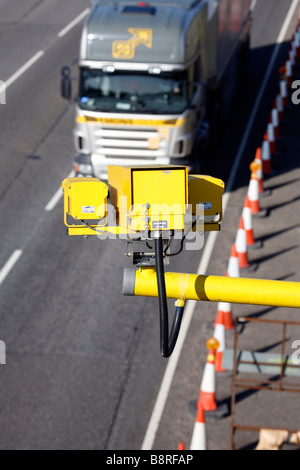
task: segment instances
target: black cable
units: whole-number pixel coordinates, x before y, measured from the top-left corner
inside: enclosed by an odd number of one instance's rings
[[[90,225],[86,222],[83,220],[81,220],[82,223],[85,227],[90,229],[95,232],[103,234],[108,233],[103,230],[98,230],[94,227]],[[104,218],[105,217],[103,217],[99,222]]]
[[[174,253],[169,253],[168,255],[167,251],[170,247],[173,240],[173,238],[171,238],[169,243],[164,252],[167,257],[173,257],[178,255],[183,251],[183,247],[187,234],[196,226],[197,222],[197,220],[195,220],[192,224],[190,229],[184,234],[181,240],[180,247],[178,251]]]
[[[168,344],[169,354],[170,355],[171,355],[175,347],[179,333],[183,316],[184,308],[185,307],[176,307],[174,318],[170,335]]]
[[[160,320],[160,341],[161,355],[166,358],[170,357],[176,344],[180,328],[183,315],[183,307],[177,307],[175,313],[170,335],[169,333],[168,309],[165,282],[165,278],[163,258],[163,245],[162,234],[160,234],[159,238],[155,239],[155,252],[156,266],[157,280],[159,304]]]
[[[183,247],[186,236],[187,235],[184,235],[181,240],[180,247],[178,251],[174,253],[167,253],[167,251],[170,247],[173,240],[173,238],[171,238],[170,242],[166,248],[165,251],[165,255],[168,257],[173,257],[178,255],[183,251]]]

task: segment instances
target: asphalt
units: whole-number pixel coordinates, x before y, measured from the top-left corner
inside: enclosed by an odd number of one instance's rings
[[[7,90],[7,104],[0,106],[1,131],[0,136],[0,270],[17,249],[23,254],[0,287],[0,338],[7,346],[7,365],[1,366],[0,385],[0,449],[89,449],[140,450],[168,362],[160,357],[157,299],[127,298],[121,295],[123,268],[131,266],[124,256],[124,247],[122,243],[66,237],[61,199],[52,211],[45,211],[46,206],[72,168],[74,107],[62,100],[59,94],[60,68],[75,62],[78,52],[82,21],[61,39],[56,35],[91,4],[87,1],[25,0],[17,10],[8,0],[2,0],[0,7],[0,46],[1,80],[7,80],[41,49],[45,54]],[[286,138],[282,145],[284,156],[276,164],[291,162],[265,183],[273,188],[271,196],[263,201],[271,210],[268,219],[255,221],[256,236],[264,239],[263,249],[250,255],[258,258],[259,268],[255,276],[297,279],[297,178],[297,137],[290,143],[299,110],[292,108],[289,112],[290,123],[284,129]],[[256,97],[283,21],[292,2],[262,0],[256,5],[251,61],[246,81],[238,95],[220,136],[218,153],[215,161],[209,163],[207,173],[227,181]],[[204,346],[215,315],[215,304],[201,304],[196,310],[184,346],[156,437],[153,449],[176,449],[179,441],[189,442],[194,420],[190,404],[197,396],[206,353]],[[208,269],[210,273],[224,274],[249,178],[249,164],[262,137],[280,66],[288,47],[287,41],[281,48],[241,163],[226,212],[222,231],[217,241]],[[208,443],[210,448],[227,448],[229,439],[228,418],[208,425]],[[189,251],[173,260],[170,269],[189,272],[197,271],[201,254]],[[222,400],[230,395],[230,378],[219,377],[218,394]],[[249,446],[250,441],[240,438],[239,447]],[[293,23],[287,34],[287,40],[293,33]],[[246,338],[250,328],[246,328],[242,336]]]
[[[267,217],[253,217],[254,237],[262,246],[257,249],[248,249],[248,257],[251,266],[257,265],[257,269],[251,273],[241,269],[239,276],[249,278],[299,282],[300,239],[299,204],[300,161],[299,156],[299,129],[300,107],[292,104],[290,94],[284,120],[280,128],[280,138],[277,142],[278,154],[272,158],[272,175],[264,175],[265,194],[260,199],[260,207],[267,212]],[[259,440],[259,430],[244,430],[237,428],[232,435],[233,424],[237,426],[299,430],[299,393],[291,392],[234,388],[234,376],[232,370],[216,373],[216,398],[218,407],[215,413],[205,412],[207,450],[254,450]],[[205,342],[215,334],[214,324],[218,308],[218,304],[201,302],[197,304],[179,362],[172,383],[170,395],[162,416],[162,423],[157,433],[152,448],[157,450],[170,449],[176,450],[182,441],[188,451],[196,418],[196,403],[199,396],[204,369],[208,352]],[[286,356],[296,354],[300,336],[300,322],[299,309],[232,304],[232,319],[248,317],[254,322],[238,323],[237,332],[237,349],[279,355],[284,345]],[[245,165],[238,175],[226,210],[221,232],[218,236],[206,274],[224,276],[227,271],[228,262],[239,225],[241,215],[250,180],[249,166]],[[256,149],[260,147],[271,106],[263,104],[258,113],[256,122],[262,122],[260,134],[257,125],[244,160],[249,162],[254,159]],[[237,378],[257,381],[258,386],[266,380],[271,380],[274,387],[279,387],[279,374],[253,374],[238,374]],[[225,332],[226,349],[234,349],[235,329]],[[299,446],[285,442],[281,450],[299,450]],[[299,387],[299,380],[287,377],[283,383],[292,382],[295,386],[284,385],[289,388]],[[272,77],[268,85],[277,92],[278,80]],[[282,321],[299,323],[287,325],[284,339]],[[299,61],[294,73],[294,80],[299,79]]]
[[[290,121],[282,132],[281,155],[271,161],[278,174],[264,180],[264,188],[272,193],[260,200],[260,207],[268,211],[268,217],[254,219],[254,232],[256,241],[261,241],[264,246],[255,250],[248,250],[248,257],[251,265],[259,265],[254,273],[248,273],[241,270],[241,277],[249,278],[299,282],[300,232],[299,183],[300,179],[298,125],[300,114],[300,108],[290,107],[285,114]],[[196,307],[189,331],[171,388],[171,397],[166,406],[163,418],[164,425],[159,428],[153,449],[171,448],[171,436],[174,451],[179,442],[184,441],[188,450],[196,416],[195,404],[198,397],[207,354],[206,342],[215,332],[213,325],[216,318],[218,305],[202,303]],[[206,413],[206,433],[208,450],[231,450],[231,423],[232,415],[231,398],[235,395],[234,421],[237,425],[295,430],[299,429],[299,393],[271,391],[255,391],[239,389],[232,396],[233,375],[230,371],[216,374],[216,397],[218,405],[217,413]],[[232,193],[220,235],[215,245],[213,258],[209,266],[208,274],[224,276],[241,215],[241,201],[245,200],[247,187],[243,186]],[[298,322],[299,325],[288,325],[286,330],[285,355],[291,355],[296,352],[299,344],[300,324],[299,309],[255,306],[234,304],[232,308],[233,318],[245,316],[257,320]],[[281,324],[255,323],[239,324],[238,349],[281,354],[283,331]],[[258,440],[258,431],[248,432],[237,430],[233,441],[235,450],[247,450],[254,449]],[[226,330],[226,349],[234,349],[234,330]],[[270,376],[262,374],[258,377],[248,373],[243,378],[254,380],[270,380]],[[285,444],[283,450],[299,450],[299,447]],[[278,385],[278,376],[271,374],[271,379]],[[226,410],[226,415],[218,419],[218,412]],[[293,382],[299,387],[299,379]]]

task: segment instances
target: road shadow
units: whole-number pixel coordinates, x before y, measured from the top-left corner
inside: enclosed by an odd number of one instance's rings
[[[276,237],[282,235],[286,233],[294,230],[300,227],[300,224],[295,224],[295,225],[288,227],[284,229],[279,230],[271,233],[260,236],[260,238],[259,238],[262,242],[266,242],[266,241]]]
[[[221,125],[221,130],[216,147],[215,153],[205,167],[205,173],[221,179],[225,182],[225,188],[230,176],[233,164],[239,149],[252,112],[253,106],[257,98],[262,83],[264,79],[265,64],[269,63],[276,44],[251,49],[250,60],[245,79],[237,92],[229,112],[225,120]],[[287,59],[290,46],[290,41],[280,44],[279,53],[268,82],[247,143],[240,161],[239,169],[231,191],[248,186],[250,178],[250,164],[254,159],[257,148],[261,147],[273,105],[277,95],[280,81],[279,69]],[[292,104],[290,92],[287,106],[284,113],[285,119],[280,128],[280,144],[283,156],[282,161],[278,159],[274,163],[277,167],[277,173],[283,173],[299,166],[300,143],[297,137],[297,123],[300,119],[300,107]],[[300,75],[299,67],[296,71],[295,81]],[[269,189],[276,189],[276,184]]]
[[[259,264],[274,258],[281,255],[297,249],[299,248],[299,245],[295,245],[293,246],[292,246],[282,250],[280,250],[275,253],[263,256],[252,261]]]

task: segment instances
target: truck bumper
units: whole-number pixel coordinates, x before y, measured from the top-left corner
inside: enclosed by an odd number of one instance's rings
[[[95,177],[101,180],[107,181],[107,166],[145,166],[154,164],[155,165],[180,165],[187,166],[192,172],[192,164],[190,159],[186,158],[159,157],[155,159],[136,158],[132,159],[120,158],[109,159],[99,154],[92,154],[90,155],[80,154],[75,157],[74,166],[75,172],[77,177]]]

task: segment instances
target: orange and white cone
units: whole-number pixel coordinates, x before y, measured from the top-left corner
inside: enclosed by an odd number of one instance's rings
[[[219,302],[218,304],[217,317],[215,318],[219,318],[222,314],[224,319],[225,330],[231,330],[234,328],[234,324],[232,316],[232,306],[230,303],[224,302]],[[216,326],[216,322],[215,320],[214,327]]]
[[[246,269],[250,268],[250,264],[248,259],[247,248],[247,243],[246,232],[244,226],[243,218],[241,218],[239,227],[237,231],[235,243],[237,253],[239,261],[239,268],[242,269]]]
[[[289,60],[287,60],[286,65],[286,71],[287,69],[286,75],[287,85],[289,89],[291,88],[293,80],[293,71],[295,63],[295,58],[294,58],[297,55],[294,53],[294,57],[293,58],[293,51],[291,51]]]
[[[271,157],[270,144],[268,140],[264,140],[262,144],[262,155],[263,173],[264,175],[268,175],[272,174],[272,164]]]
[[[276,103],[276,107],[278,111],[279,122],[281,123],[283,121],[284,117],[284,110],[283,101],[281,95],[279,94],[281,93],[277,94],[275,102]]]
[[[234,326],[232,307],[231,303],[223,302],[218,302],[217,318],[221,311],[224,315],[225,330],[233,330]],[[228,277],[240,277],[239,260],[235,244],[233,244],[228,264],[226,275]],[[214,323],[215,328],[216,323]]]
[[[226,348],[226,343],[225,320],[225,316],[224,312],[220,311],[218,311],[215,323],[214,335],[213,335],[215,339],[219,342],[219,346],[215,354],[215,371],[218,372],[226,372],[226,369],[223,369],[222,365],[223,359],[223,353]]]
[[[299,28],[296,32],[296,39],[295,43],[296,47],[296,59],[299,59],[300,55],[300,31]]]
[[[297,52],[296,46],[295,37],[294,38],[289,51],[288,58],[286,62],[286,74],[287,86],[290,87],[294,73],[297,60],[296,56]]]
[[[280,93],[280,94],[282,98],[283,103],[283,107],[286,108],[288,103],[288,92],[287,83],[285,77],[284,79],[282,78],[279,85]]]
[[[215,411],[218,407],[216,399],[216,384],[215,365],[216,351],[220,345],[219,341],[215,338],[210,338],[207,342],[207,346],[209,351],[206,362],[202,378],[199,395],[197,403],[197,408],[202,407],[204,411]]]
[[[233,244],[229,260],[227,269],[226,276],[231,277],[240,277],[239,262],[239,260],[235,244]]]
[[[295,62],[296,64],[296,60],[300,57],[300,34],[299,30],[297,30],[294,36],[293,43],[292,42],[292,47],[295,52]]]
[[[257,165],[256,166],[256,173],[258,181],[259,187],[259,195],[260,195],[264,194],[263,179],[263,168],[262,155],[262,151],[261,147],[257,148],[257,149],[254,161]]]
[[[258,166],[257,162],[252,162],[250,166],[251,173],[250,184],[249,182],[248,193],[248,198],[249,198],[252,215],[252,216],[257,217],[262,217],[266,216],[266,211],[262,211],[260,207],[259,194],[259,183],[257,175],[257,171],[259,168],[259,164]]]
[[[206,437],[206,432],[205,415],[203,407],[200,404],[198,407],[196,419],[193,430],[190,447],[190,450],[207,450]]]
[[[258,179],[259,189],[259,197],[265,197],[270,195],[272,191],[268,190],[264,190],[264,169],[263,154],[262,149],[263,148],[259,147],[256,152],[254,163],[257,164],[256,167],[256,174]],[[271,166],[269,172],[272,173]],[[267,145],[269,144],[266,141]]]
[[[248,196],[246,196],[246,197],[242,214],[243,221],[244,223],[244,227],[246,234],[246,241],[247,247],[254,249],[260,248],[263,244],[259,241],[256,241],[254,235],[253,224],[251,207],[250,202]]]
[[[273,126],[275,138],[276,140],[280,139],[280,134],[279,121],[279,117],[277,107],[273,107],[270,114],[270,119],[269,124],[272,124]]]
[[[255,271],[257,268],[257,264],[253,263],[250,264],[248,258],[247,244],[247,240],[246,231],[245,232],[243,217],[241,217],[240,222],[239,228],[236,235],[236,239],[235,243],[238,256],[239,260],[239,268],[251,272]]]
[[[272,123],[268,123],[267,128],[267,129],[264,136],[264,140],[268,140],[270,144],[270,149],[271,157],[277,154],[276,138],[275,135],[274,126]]]

